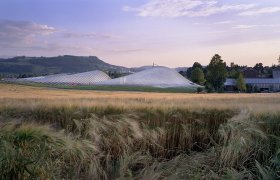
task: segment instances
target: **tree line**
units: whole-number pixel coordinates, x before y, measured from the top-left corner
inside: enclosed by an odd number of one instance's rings
[[[232,78],[236,80],[236,86],[238,90],[242,92],[246,91],[248,87],[246,85],[244,77],[243,70],[251,67],[244,66],[240,66],[236,64],[231,63],[229,67],[219,54],[215,54],[208,65],[204,67],[198,62],[195,62],[192,67],[188,68],[187,71],[180,71],[180,75],[181,74],[193,82],[198,84],[204,86],[208,92],[222,92],[224,89],[224,84],[227,78]],[[261,77],[268,78],[272,77],[273,69],[280,68],[280,56],[278,60],[279,65],[265,66],[261,63],[257,63],[252,69],[259,73]]]

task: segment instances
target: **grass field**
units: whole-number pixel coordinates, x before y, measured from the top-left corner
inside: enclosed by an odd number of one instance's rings
[[[61,89],[80,90],[90,90],[109,91],[132,91],[149,92],[168,93],[192,93],[197,92],[197,88],[193,87],[176,87],[162,88],[158,87],[140,86],[130,86],[118,85],[120,86],[114,85],[74,85],[58,84],[44,83],[24,82],[17,81],[11,82],[4,82],[7,84],[12,84],[28,86],[37,87],[43,87]]]
[[[73,179],[275,179],[280,178],[280,94],[197,94],[175,93],[134,92],[58,89],[47,87],[38,87],[10,84],[0,84],[0,179],[30,179],[34,178]]]

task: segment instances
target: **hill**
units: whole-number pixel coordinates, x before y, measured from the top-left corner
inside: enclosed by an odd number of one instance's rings
[[[10,58],[0,59],[0,74],[7,76],[17,76],[21,74],[25,74],[28,76],[42,75],[46,74],[69,73],[76,73],[96,70],[109,71],[127,72],[128,68],[112,65],[105,62],[101,60],[95,56],[77,56],[63,55],[65,56],[49,57],[31,57],[21,56]]]

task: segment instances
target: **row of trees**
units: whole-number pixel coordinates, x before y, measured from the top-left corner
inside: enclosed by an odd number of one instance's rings
[[[236,85],[238,90],[241,91],[246,91],[247,87],[241,70],[248,67],[244,66],[239,66],[233,63],[232,62],[230,67],[229,68],[226,64],[222,59],[220,55],[216,54],[212,57],[212,58],[209,64],[205,67],[203,67],[200,63],[196,62],[195,62],[191,68],[190,68],[185,72],[180,72],[182,75],[188,78],[195,83],[205,86],[206,88],[209,92],[214,91],[223,91],[224,84],[227,78],[228,77],[236,79]],[[271,67],[264,67],[262,63],[258,63],[252,68],[255,70],[268,76],[272,73],[272,69],[277,66],[275,65],[270,68]],[[279,60],[280,62],[280,57]]]

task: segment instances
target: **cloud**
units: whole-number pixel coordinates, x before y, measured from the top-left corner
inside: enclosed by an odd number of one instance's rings
[[[211,31],[206,33],[210,34],[220,34],[228,32],[226,31]]]
[[[213,23],[215,24],[230,24],[234,22],[231,21],[220,21],[218,22]]]
[[[94,33],[83,33],[71,32],[67,32],[65,33],[64,33],[63,37],[66,38],[85,38],[89,39],[87,38],[92,39],[114,39],[118,37],[110,34],[101,34],[93,32]]]
[[[21,55],[34,56],[45,56],[62,55],[66,54],[83,55],[87,55],[92,54],[92,55],[96,54],[97,51],[98,53],[98,48],[83,44],[73,43],[54,42],[42,41],[36,41],[35,43],[25,44],[11,44],[1,45],[0,43],[0,53],[6,53],[8,57],[9,56]]]
[[[184,15],[184,13],[191,9],[196,8],[204,4],[202,1],[198,1],[172,0],[167,0],[163,1],[159,0],[153,0],[138,8],[132,8],[128,6],[124,7],[124,11],[134,11],[138,12],[138,15],[141,16],[145,17],[150,16],[160,16],[175,17]]]
[[[0,23],[0,42],[3,43],[11,43],[9,44],[18,43],[29,43],[33,41],[35,36],[46,36],[51,34],[57,31],[55,28],[44,24],[40,24],[32,22],[24,21],[1,20]]]
[[[259,26],[257,25],[237,25],[232,28],[234,29],[249,29],[254,28]]]
[[[25,47],[28,48],[31,50],[36,50],[50,52],[66,52],[70,53],[71,51],[74,52],[88,52],[94,50],[92,47],[78,44],[72,43],[71,44],[55,42],[41,42],[37,44],[32,45],[34,46]]]
[[[70,53],[81,54],[79,53],[89,54],[97,51],[96,44],[101,43],[96,41],[92,41],[92,39],[96,40],[100,40],[115,39],[119,37],[110,34],[94,33],[95,32],[89,33],[78,32],[67,30],[63,30],[44,24],[37,23],[25,21],[0,20],[0,54],[19,54],[17,53],[26,54],[40,54],[44,55],[54,53]],[[88,39],[89,41],[85,41]],[[75,40],[78,39],[78,41]]]
[[[189,0],[164,0],[166,1],[158,0],[150,0],[149,2],[141,6],[136,8],[128,6],[123,7],[123,11],[129,11],[136,12],[138,16],[147,17],[179,17],[183,16],[192,17],[203,17],[226,12],[233,11],[241,11],[248,10],[256,6],[253,4],[237,4],[233,5],[221,4],[216,1]]]
[[[24,55],[32,55],[37,54],[37,55],[60,54],[58,53],[67,54],[73,53],[76,54],[82,53],[89,54],[97,50],[86,44],[81,44],[73,42],[69,43],[64,43],[61,39],[64,35],[64,31],[60,30],[48,25],[25,21],[0,20],[0,53],[14,56],[19,54]],[[91,37],[96,36],[100,37],[100,35],[90,34],[69,33],[68,35],[66,34],[65,36],[71,37],[76,36],[80,36]],[[102,35],[103,38],[109,38],[109,35]]]
[[[280,7],[267,7],[263,8],[257,9],[246,11],[239,13],[239,15],[244,16],[256,16],[264,14],[269,14],[276,13],[280,12]]]
[[[269,28],[273,27],[277,27],[280,25],[272,24],[265,24],[263,25],[239,25],[233,26],[233,29],[245,29],[260,28],[265,28],[269,27]]]

